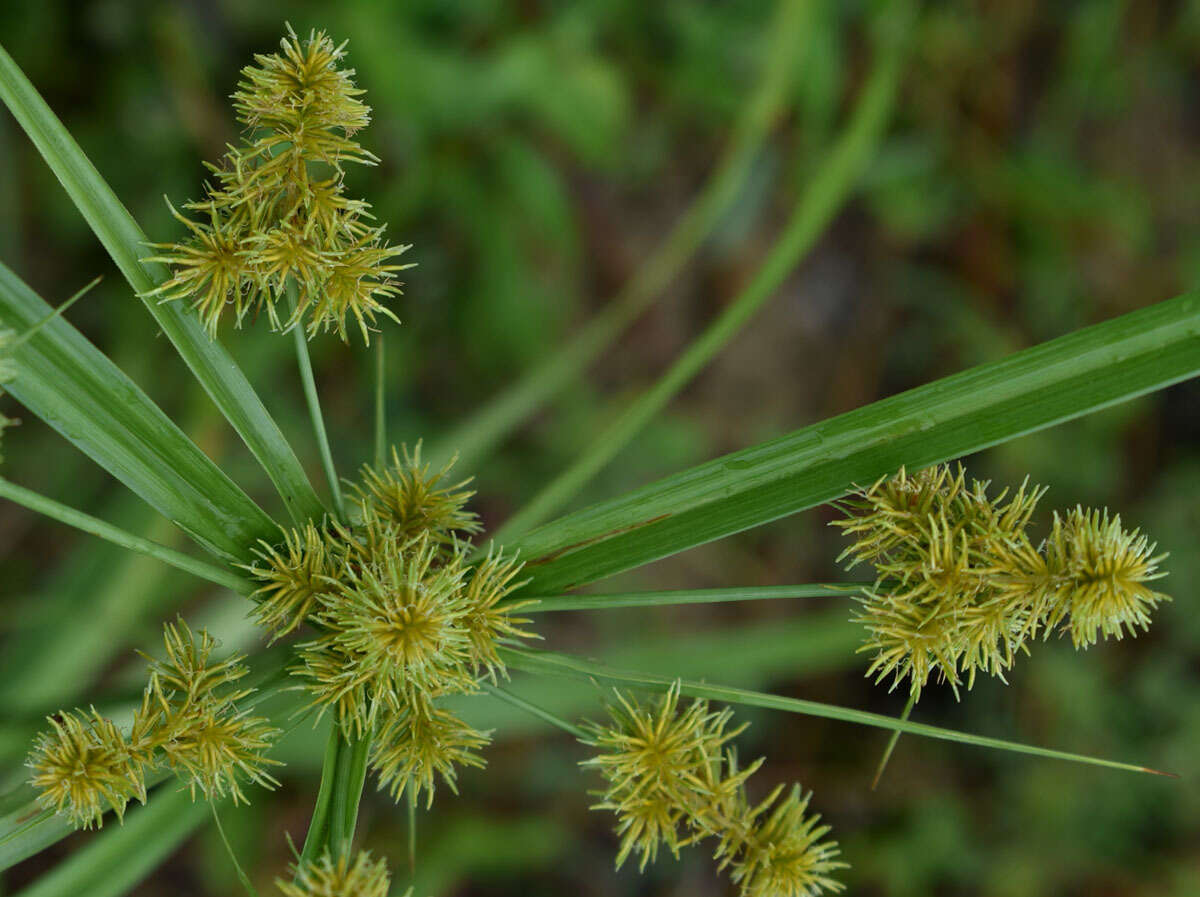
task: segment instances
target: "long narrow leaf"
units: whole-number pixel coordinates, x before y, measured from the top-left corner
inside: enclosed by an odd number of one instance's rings
[[[275,538],[275,525],[123,372],[64,319],[55,318],[13,351],[19,374],[5,389],[153,507],[186,531],[209,550],[226,558],[247,559],[250,546],[260,538]],[[8,269],[0,263],[0,325],[22,332],[46,317],[53,310]]]
[[[1200,372],[1200,292],[1193,292],[1076,332],[715,460],[546,524],[507,546],[527,557],[528,594],[566,590],[828,501],[905,465],[916,468],[958,457],[1193,377]]]
[[[144,295],[166,279],[163,266],[140,261],[146,253],[147,237],[56,116],[7,53],[0,46],[0,96],[35,145],[125,277],[200,382],[270,476],[294,521],[322,516],[324,509],[296,456],[234,360],[222,346],[206,334],[194,315],[179,303],[163,303]]]
[[[1164,774],[1147,767],[966,733],[838,706],[686,680],[682,680],[680,692],[692,697],[778,710],[854,723],[959,743],[1134,772]],[[557,653],[505,647],[502,651],[502,659],[511,666],[529,672],[588,679],[605,684],[666,689],[676,680],[672,677],[612,669],[597,663]]]
[[[574,610],[594,610],[729,602],[755,600],[846,596],[859,588],[852,584],[806,584],[758,587],[724,588],[693,590],[674,590],[616,593],[541,595],[531,595],[521,599],[536,601],[535,605],[522,609],[528,613]]]
[[[29,509],[129,550],[157,560],[244,595],[248,595],[255,590],[255,583],[232,570],[202,561],[154,541],[140,537],[118,527],[12,483],[0,476],[0,497],[19,504]]]
[[[146,807],[131,810],[122,826],[109,826],[85,847],[57,865],[28,887],[17,893],[17,897],[74,897],[85,894],[89,897],[119,897],[135,887],[208,817],[208,806],[202,801],[194,802],[187,792],[169,784],[156,791]]]

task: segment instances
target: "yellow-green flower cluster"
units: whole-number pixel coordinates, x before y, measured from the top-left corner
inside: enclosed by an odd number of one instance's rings
[[[873,564],[878,578],[862,597],[856,617],[870,634],[862,650],[876,652],[868,673],[881,680],[891,675],[894,687],[906,678],[915,697],[935,672],[956,690],[961,683],[970,688],[980,671],[1002,678],[1030,639],[1062,627],[1078,647],[1147,628],[1153,608],[1168,597],[1151,589],[1150,583],[1161,577],[1154,545],[1137,531],[1124,531],[1119,517],[1078,507],[1064,514],[1054,513],[1050,535],[1036,546],[1029,534],[1030,522],[1045,489],[1024,484],[1014,492],[988,496],[988,482],[973,481],[968,487],[962,467],[938,466],[910,475],[902,470],[841,503],[848,516],[834,523],[855,541],[841,557]]]
[[[220,166],[209,166],[214,180],[205,186],[205,199],[184,204],[191,217],[172,211],[191,234],[183,243],[155,244],[161,253],[151,259],[170,265],[172,277],[150,293],[166,300],[190,300],[211,335],[228,308],[239,325],[246,315],[265,312],[273,328],[286,329],[303,324],[309,337],[332,330],[346,341],[348,318],[357,324],[366,342],[378,316],[396,317],[383,303],[400,292],[395,273],[407,267],[392,261],[409,247],[387,244],[382,226],[374,225],[368,203],[345,196],[344,165],[373,165],[379,160],[357,143],[353,136],[369,123],[369,110],[352,80],[353,70],[339,67],[345,51],[321,31],[302,41],[289,29],[278,54],[255,56],[256,65],[246,67],[232,101],[245,134],[239,146],[230,148]]]
[[[270,788],[278,784],[266,770],[273,762],[264,755],[279,733],[268,722],[236,706],[253,692],[233,685],[249,672],[238,655],[219,662],[209,660],[215,643],[206,632],[193,633],[182,620],[164,627],[165,659],[151,661],[149,681],[128,737],[94,709],[64,712],[47,719],[52,729],[39,735],[28,761],[41,804],[65,816],[77,827],[101,826],[104,813],[111,808],[120,820],[130,799],[145,802],[147,773],[164,766],[177,776],[195,795],[198,790],[206,800],[230,796],[236,802],[246,802],[241,783],[248,781]]]
[[[298,864],[294,867],[292,880],[276,879],[276,886],[285,897],[388,897],[390,882],[390,875],[384,858],[374,859],[368,851],[358,851],[352,863],[347,853],[342,853],[336,860],[327,852],[316,859]]]
[[[594,808],[616,812],[621,845],[616,861],[619,868],[633,852],[639,855],[641,869],[654,860],[663,844],[677,857],[680,848],[708,838],[715,839],[714,857],[746,897],[804,897],[843,890],[831,875],[843,867],[836,842],[824,840],[830,828],[819,824],[819,816],[807,814],[808,800],[797,787],[778,786],[760,804],[750,804],[745,781],[763,764],[761,759],[741,770],[729,741],[745,730],[745,725],[730,730],[731,710],[713,711],[705,701],[692,701],[684,710],[679,708],[679,683],[648,707],[617,691],[607,722],[587,724],[585,743],[602,752],[581,764],[599,770],[608,784]]]
[[[259,581],[257,620],[279,637],[308,621],[318,634],[299,646],[300,663],[296,670],[322,712],[330,710],[348,735],[373,736],[371,762],[381,784],[398,800],[407,789],[431,802],[437,777],[454,790],[457,767],[483,765],[477,751],[489,742],[488,735],[467,725],[439,703],[446,696],[478,692],[480,680],[506,675],[497,647],[533,635],[519,628],[528,621],[513,615],[524,604],[507,600],[522,565],[492,548],[478,563],[467,562],[472,550],[468,537],[479,530],[478,518],[464,507],[472,494],[463,482],[448,481],[449,466],[436,472],[422,461],[419,447],[392,453],[392,463],[380,471],[366,467],[350,494],[353,508],[349,524],[312,525],[285,535],[282,546],[260,545],[257,562],[248,569]]]

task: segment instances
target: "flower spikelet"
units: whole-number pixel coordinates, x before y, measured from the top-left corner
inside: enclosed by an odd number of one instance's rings
[[[1153,590],[1148,584],[1166,575],[1157,568],[1166,555],[1155,556],[1156,546],[1137,530],[1123,530],[1119,515],[1110,518],[1107,510],[1087,510],[1077,507],[1061,518],[1057,516],[1047,550],[1059,576],[1069,579],[1068,629],[1077,648],[1094,644],[1099,636],[1121,639],[1125,630],[1131,634],[1148,629],[1151,611],[1161,602],[1171,600],[1168,596]]]
[[[1055,514],[1051,534],[1039,547],[1027,533],[1044,488],[1025,484],[990,498],[986,481],[966,484],[963,470],[941,465],[910,476],[903,470],[840,503],[849,516],[834,523],[854,540],[841,556],[853,565],[865,561],[875,565],[876,581],[859,595],[855,618],[869,633],[862,650],[875,653],[867,675],[893,679],[893,688],[905,679],[915,697],[934,674],[957,690],[962,683],[970,688],[980,671],[1003,679],[1018,652],[1026,651],[1029,639],[1062,627],[1070,632],[1077,648],[1093,644],[1099,635],[1116,637],[1148,627],[1152,609],[1167,598],[1148,585],[1161,576],[1154,547],[1141,533],[1122,530],[1119,518],[1078,508],[1064,515]]]
[[[257,560],[246,568],[262,584],[251,596],[257,603],[253,614],[258,623],[271,631],[273,641],[297,629],[316,608],[318,595],[329,590],[341,569],[342,553],[325,532],[309,521],[302,530],[286,530],[282,546],[273,546],[263,541],[254,550]],[[347,544],[350,540],[344,540],[339,544]]]
[[[466,504],[474,493],[464,488],[469,484],[470,478],[449,483],[449,473],[454,463],[453,459],[437,472],[432,472],[430,465],[421,459],[421,442],[411,451],[403,444],[399,452],[393,447],[391,464],[379,471],[365,465],[361,472],[361,483],[353,485],[353,499],[363,519],[396,526],[402,539],[427,532],[430,538],[443,545],[450,545],[463,535],[471,535],[481,530],[477,515],[465,509]]]
[[[486,761],[476,752],[490,742],[490,733],[476,730],[445,709],[437,707],[425,697],[416,697],[403,710],[388,715],[372,746],[370,762],[378,777],[380,790],[387,790],[397,803],[408,789],[416,801],[424,790],[427,808],[432,806],[436,777],[440,777],[453,793],[457,793],[457,766],[483,768]]]
[[[464,621],[470,644],[471,662],[476,673],[482,672],[495,682],[498,674],[507,678],[506,668],[497,651],[498,645],[526,638],[539,638],[536,634],[520,627],[531,622],[529,618],[513,616],[520,609],[533,605],[535,601],[504,601],[507,597],[525,582],[515,581],[524,565],[515,559],[507,558],[491,545],[486,557],[470,573],[466,582],[464,597],[467,612]]]
[[[194,798],[197,789],[208,800],[231,796],[235,804],[247,801],[240,783],[245,780],[271,789],[279,784],[266,770],[275,763],[265,755],[280,732],[263,719],[238,708],[236,703],[248,697],[252,690],[233,686],[249,672],[238,654],[217,663],[209,660],[216,643],[204,630],[194,634],[182,619],[164,626],[165,659],[151,661],[149,686],[134,724],[135,746],[142,750],[157,748],[170,768],[190,787]]]
[[[829,825],[820,825],[820,816],[807,813],[811,794],[803,795],[799,787],[794,785],[783,800],[778,800],[785,789],[781,785],[765,800],[748,814],[753,826],[742,844],[739,858],[732,863],[731,880],[739,885],[742,897],[807,897],[825,892],[840,892],[845,888],[830,875],[848,865],[835,859],[841,854],[835,842],[823,840],[830,830]]]
[[[431,800],[438,777],[454,789],[457,767],[482,765],[477,751],[489,742],[488,736],[466,725],[442,705],[443,697],[478,693],[484,677],[495,681],[506,674],[499,647],[535,635],[522,627],[530,621],[515,613],[532,602],[512,599],[523,564],[493,545],[478,562],[470,562],[470,535],[479,530],[478,518],[465,507],[472,493],[448,475],[449,465],[436,472],[423,461],[420,444],[393,450],[391,464],[377,471],[367,466],[349,492],[355,507],[346,522],[326,521],[285,533],[282,545],[259,544],[256,561],[247,568],[259,583],[257,617],[279,638],[308,623],[316,630],[314,637],[298,645],[299,663],[291,671],[302,680],[320,716],[328,710],[346,735],[373,738],[372,764],[382,787],[398,799],[406,790]]]
[[[347,853],[341,853],[335,861],[327,850],[319,858],[294,865],[292,881],[276,878],[276,886],[285,897],[387,897],[390,884],[390,875],[384,858],[374,859],[368,851],[359,851],[351,861]]]
[[[31,782],[39,791],[38,803],[66,817],[77,828],[101,827],[105,811],[112,809],[121,820],[129,799],[136,798],[144,803],[146,799],[145,778],[141,763],[133,756],[120,732],[111,721],[100,716],[93,708],[89,713],[79,710],[46,718],[52,729],[39,735],[27,762],[33,773]]]
[[[186,242],[153,245],[159,252],[150,259],[170,266],[171,277],[149,293],[164,301],[189,300],[212,336],[227,309],[239,325],[246,315],[265,311],[272,328],[285,330],[302,325],[309,337],[333,330],[345,342],[349,326],[357,326],[366,342],[379,316],[396,318],[384,303],[400,293],[396,273],[410,266],[394,262],[409,247],[388,244],[383,227],[373,224],[368,203],[345,196],[344,167],[349,164],[372,165],[379,160],[356,141],[354,135],[369,123],[369,111],[353,81],[353,70],[341,67],[345,44],[337,45],[323,32],[313,32],[303,41],[289,28],[279,53],[256,55],[254,65],[246,67],[232,101],[245,135],[238,146],[230,147],[220,165],[208,165],[212,176],[203,199],[183,204],[188,215],[171,209],[190,231]]]
[[[716,840],[714,855],[721,868],[729,868],[744,897],[765,897],[769,894],[808,895],[841,890],[830,874],[846,865],[837,861],[837,844],[823,840],[830,828],[818,825],[819,817],[806,815],[808,802],[796,787],[781,803],[782,785],[758,806],[752,808],[746,794],[746,781],[763,764],[761,759],[742,769],[729,742],[746,727],[730,728],[731,710],[711,711],[706,701],[694,701],[680,710],[678,681],[651,706],[642,705],[618,692],[616,701],[608,705],[609,721],[587,724],[585,742],[603,752],[582,764],[599,770],[608,785],[595,809],[613,810],[618,816],[617,834],[622,838],[616,864],[620,866],[633,852],[639,855],[641,868],[654,861],[662,845],[676,855],[681,847],[709,838]]]
[[[344,585],[322,597],[323,608],[315,617],[330,633],[341,654],[364,673],[369,684],[368,697],[396,709],[406,706],[408,697],[415,693],[436,694],[471,691],[475,682],[468,669],[471,645],[464,619],[468,611],[462,580],[467,572],[460,553],[443,564],[436,544],[425,534],[413,539],[400,550],[385,554],[363,569],[349,571]]]

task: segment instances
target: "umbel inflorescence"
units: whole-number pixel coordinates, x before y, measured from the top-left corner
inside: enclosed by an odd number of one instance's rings
[[[851,563],[872,562],[878,577],[860,600],[857,618],[870,634],[863,649],[876,652],[868,672],[881,680],[891,675],[895,685],[906,679],[915,698],[935,672],[954,688],[972,685],[979,671],[1003,678],[1018,652],[1037,636],[1060,630],[1069,633],[1077,649],[1148,628],[1152,609],[1169,598],[1151,588],[1165,573],[1157,569],[1163,557],[1142,533],[1123,529],[1119,516],[1079,507],[1054,516],[1048,536],[1035,544],[1028,531],[1044,488],[1027,485],[989,497],[987,482],[966,482],[964,469],[940,465],[909,475],[902,469],[841,503],[848,516],[834,523],[854,540],[841,556]]]
[[[213,180],[205,185],[205,198],[183,204],[190,217],[171,209],[191,233],[185,242],[155,245],[160,253],[150,259],[170,265],[172,277],[151,292],[165,300],[190,300],[211,335],[228,309],[239,324],[247,314],[264,312],[278,330],[303,325],[309,336],[333,330],[346,341],[348,320],[356,323],[366,342],[377,316],[396,317],[383,303],[400,292],[394,275],[408,266],[393,263],[408,247],[388,244],[364,201],[346,197],[344,179],[346,164],[373,165],[379,160],[353,138],[370,121],[369,112],[352,80],[354,70],[341,68],[345,45],[336,45],[324,32],[313,32],[302,42],[290,28],[278,54],[256,56],[256,65],[246,67],[232,101],[244,133],[238,146],[230,148],[219,166],[209,165]]]
[[[112,809],[120,819],[131,798],[145,803],[148,776],[161,769],[175,774],[191,791],[211,800],[229,797],[236,803],[246,800],[241,784],[250,782],[270,788],[278,784],[267,771],[274,762],[265,756],[280,731],[241,705],[254,690],[235,685],[249,672],[238,654],[217,662],[211,658],[216,642],[203,630],[195,633],[181,620],[164,626],[165,657],[149,664],[149,680],[128,735],[94,709],[63,712],[48,719],[51,729],[38,737],[28,761],[41,803],[69,819],[78,829],[101,825],[104,813]]]
[[[300,661],[295,670],[321,712],[330,711],[348,736],[374,736],[371,763],[381,783],[398,800],[408,788],[432,801],[436,777],[454,789],[457,766],[482,766],[478,750],[489,742],[489,734],[475,730],[441,705],[444,697],[478,692],[481,679],[506,674],[497,649],[503,643],[533,636],[519,627],[529,621],[514,615],[525,603],[506,600],[518,584],[519,563],[494,549],[472,564],[469,536],[479,530],[477,517],[464,506],[473,493],[448,478],[450,465],[436,472],[422,461],[419,447],[393,452],[392,463],[380,471],[366,467],[351,494],[352,510],[348,524],[311,525],[285,535],[283,545],[259,545],[257,562],[248,569],[260,582],[256,618],[278,638],[306,621],[314,626],[315,637],[298,645]]]
[[[819,824],[820,816],[806,814],[809,798],[797,787],[778,786],[762,801],[753,805],[746,793],[746,781],[762,764],[762,758],[742,769],[729,742],[747,727],[729,728],[731,710],[712,711],[706,701],[696,700],[680,710],[678,681],[667,693],[648,706],[618,692],[608,707],[608,721],[587,724],[584,742],[602,751],[582,765],[598,769],[608,784],[595,808],[616,813],[621,844],[617,859],[618,867],[634,852],[642,869],[656,858],[661,845],[677,857],[680,848],[709,838],[715,842],[714,857],[746,897],[805,897],[843,889],[830,875],[847,865],[837,860],[839,853],[836,842],[824,840],[830,828]]]

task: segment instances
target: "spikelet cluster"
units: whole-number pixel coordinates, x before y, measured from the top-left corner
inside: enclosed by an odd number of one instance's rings
[[[465,507],[472,493],[449,475],[451,465],[436,471],[421,459],[420,446],[393,452],[390,465],[378,470],[366,466],[349,491],[352,510],[347,524],[312,525],[285,535],[282,545],[261,545],[250,571],[259,581],[257,619],[278,638],[309,622],[318,634],[299,645],[298,675],[321,712],[331,712],[346,733],[359,737],[373,735],[371,763],[381,786],[398,800],[407,790],[431,803],[437,779],[455,789],[458,768],[484,765],[478,751],[489,742],[488,734],[470,727],[443,706],[443,697],[478,692],[480,681],[506,675],[498,646],[533,635],[521,628],[528,620],[514,615],[524,604],[510,600],[522,565],[493,548],[478,563],[469,563],[470,536],[479,530],[478,518]]]
[[[963,683],[969,689],[980,672],[1003,678],[1019,652],[1038,634],[1067,631],[1078,648],[1148,627],[1152,609],[1167,598],[1149,585],[1162,576],[1154,546],[1140,532],[1123,530],[1119,517],[1078,507],[1064,514],[1054,513],[1050,535],[1036,546],[1029,534],[1031,520],[1045,489],[1024,483],[1018,490],[988,496],[988,483],[975,480],[968,485],[963,468],[940,465],[909,475],[903,469],[840,503],[847,516],[833,524],[854,540],[841,556],[852,566],[865,561],[874,565],[877,579],[860,600],[856,617],[867,629],[868,639],[861,650],[875,652],[868,674],[880,681],[891,676],[894,687],[905,680],[915,697],[934,674],[957,690]]]
[[[246,315],[264,312],[275,329],[303,326],[309,337],[332,330],[346,341],[348,323],[356,324],[366,342],[379,315],[396,318],[384,303],[401,292],[394,275],[408,266],[393,261],[409,247],[387,244],[382,226],[374,225],[368,203],[345,196],[344,171],[347,164],[372,165],[379,161],[353,138],[370,121],[369,112],[352,80],[354,70],[341,68],[345,44],[337,45],[323,32],[314,32],[302,41],[289,27],[278,54],[255,56],[255,65],[246,67],[232,102],[244,132],[239,146],[230,147],[220,165],[208,165],[213,178],[205,186],[204,199],[183,204],[189,215],[170,209],[190,232],[186,242],[154,245],[159,252],[151,259],[169,265],[172,276],[149,295],[191,302],[211,335],[228,309],[239,326]]]
[[[38,737],[27,762],[42,805],[64,816],[77,828],[100,827],[105,811],[112,809],[120,820],[130,799],[146,800],[146,775],[159,768],[169,769],[192,792],[210,800],[231,797],[235,803],[247,801],[241,785],[246,781],[270,788],[278,784],[266,770],[274,763],[265,755],[279,733],[268,722],[236,706],[253,692],[234,685],[249,672],[238,655],[216,663],[210,658],[216,643],[204,630],[194,634],[182,619],[164,626],[165,658],[151,661],[148,683],[128,737],[94,709],[64,712],[48,719],[51,729]]]
[[[677,857],[680,848],[709,838],[715,840],[714,856],[744,897],[804,897],[843,890],[831,876],[843,867],[836,842],[825,840],[830,827],[819,824],[819,816],[808,814],[808,799],[797,786],[779,786],[755,806],[747,798],[746,781],[763,763],[761,759],[742,769],[729,742],[745,729],[745,725],[730,729],[731,710],[713,711],[705,701],[694,701],[681,710],[678,682],[648,706],[618,691],[608,707],[608,721],[587,724],[584,742],[601,752],[581,765],[597,769],[608,784],[594,808],[615,812],[621,843],[616,862],[618,867],[636,853],[641,869],[656,859],[661,846]]]
[[[374,859],[368,851],[359,851],[351,861],[346,852],[334,859],[328,851],[316,859],[294,865],[292,881],[276,878],[276,886],[285,897],[387,897],[390,884],[390,876],[386,861],[382,858]]]

